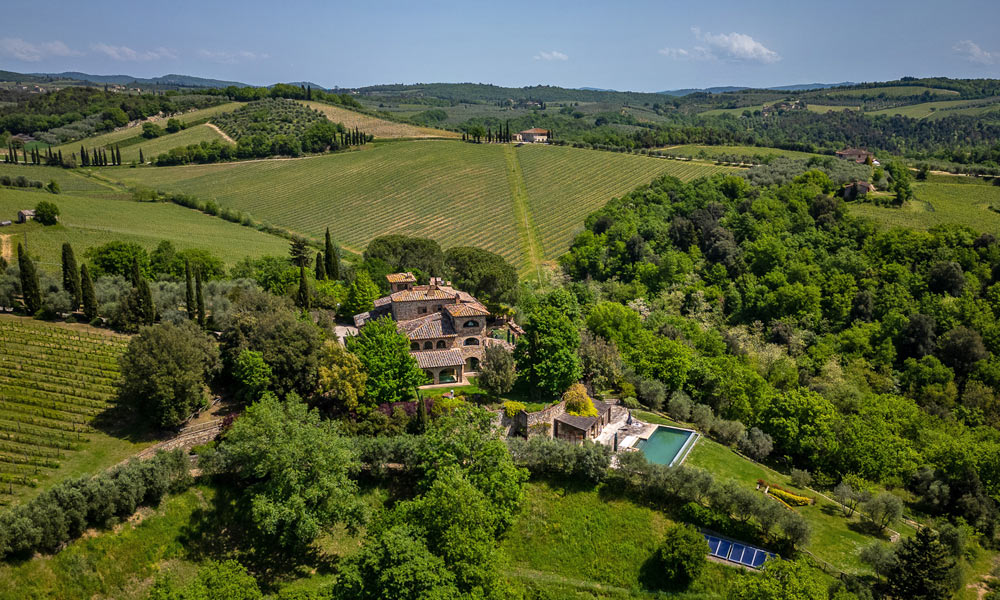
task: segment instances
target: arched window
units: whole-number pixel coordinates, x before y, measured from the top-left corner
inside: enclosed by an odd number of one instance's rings
[[[464,323],[463,327],[468,328],[472,328],[479,327],[479,325],[478,321],[474,320],[469,320]]]
[[[446,341],[442,340],[438,340],[436,344],[436,348],[441,349],[443,349],[447,347]]]
[[[420,344],[417,342],[412,342],[410,346],[410,349],[416,351],[420,349]]]
[[[474,337],[470,337],[465,339],[464,344],[466,346],[471,346],[478,345],[480,344],[479,339]]]
[[[423,346],[424,350],[428,350],[433,349],[433,343],[430,341],[426,341]]]

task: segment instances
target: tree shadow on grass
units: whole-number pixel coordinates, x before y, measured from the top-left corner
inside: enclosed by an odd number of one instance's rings
[[[856,533],[873,537],[887,542],[891,541],[888,529],[881,529],[873,523],[865,519],[859,520],[852,520],[847,523],[847,528]]]
[[[175,435],[176,431],[166,430],[161,430],[151,427],[139,417],[122,406],[114,404],[95,416],[89,425],[99,431],[112,437],[125,440],[134,443],[139,443],[161,441]]]
[[[274,591],[280,582],[314,573],[327,574],[335,571],[339,561],[338,557],[325,555],[310,547],[298,553],[290,553],[257,535],[247,526],[248,504],[244,501],[240,490],[224,483],[216,482],[212,506],[196,510],[177,538],[186,549],[189,557],[196,561],[235,559],[245,566],[254,575],[265,592]]]

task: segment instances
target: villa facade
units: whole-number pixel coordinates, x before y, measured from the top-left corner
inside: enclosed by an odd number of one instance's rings
[[[355,325],[360,329],[369,321],[388,315],[396,321],[398,329],[409,338],[411,354],[434,384],[450,383],[464,384],[469,373],[477,373],[486,345],[498,344],[510,349],[510,344],[504,340],[490,338],[487,334],[487,321],[490,317],[489,310],[470,294],[454,289],[449,282],[433,277],[427,285],[417,285],[416,277],[408,272],[387,275],[391,294],[375,300],[373,310],[353,316]]]

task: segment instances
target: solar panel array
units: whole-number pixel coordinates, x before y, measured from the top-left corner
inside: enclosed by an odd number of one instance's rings
[[[721,538],[708,534],[703,534],[708,542],[711,556],[753,568],[759,568],[769,559],[776,557],[776,554],[755,547]]]

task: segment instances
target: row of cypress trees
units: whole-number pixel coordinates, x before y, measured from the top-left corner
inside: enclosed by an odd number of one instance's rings
[[[120,148],[117,146],[109,150],[93,148],[90,153],[81,145],[80,151],[81,161],[80,165],[84,167],[93,166],[120,166],[122,163]]]
[[[325,247],[323,252],[317,252],[315,259],[315,280],[320,281],[328,280],[335,281],[340,279],[340,259],[338,250],[333,243],[329,228],[327,228],[325,235]],[[307,257],[304,262],[300,263],[300,279],[296,297],[296,305],[305,310],[310,308],[310,296],[305,266],[308,261]],[[293,253],[298,252],[294,248]]]

